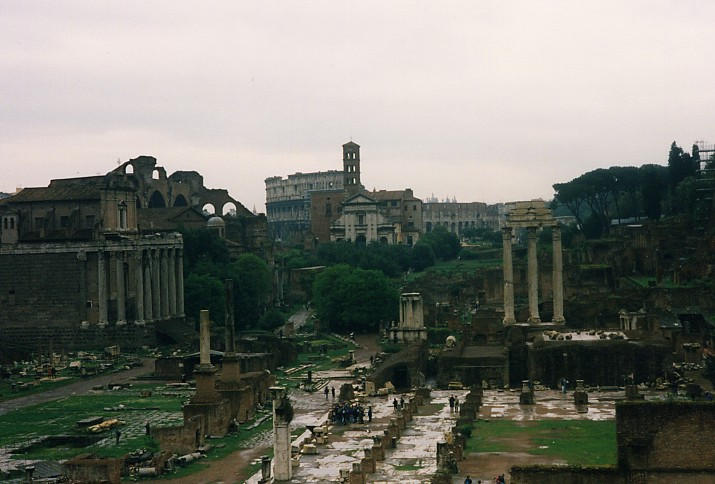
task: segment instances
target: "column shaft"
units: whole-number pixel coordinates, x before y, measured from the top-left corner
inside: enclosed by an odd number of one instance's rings
[[[126,324],[126,307],[125,303],[126,299],[125,294],[125,286],[124,267],[123,252],[114,252],[116,275],[116,290],[117,312],[117,319],[116,324],[121,325]]]
[[[176,317],[176,280],[175,276],[176,272],[175,265],[175,249],[167,249],[167,262],[168,268],[167,272],[168,278],[167,282],[168,290],[168,297],[169,317]]]
[[[151,321],[154,319],[153,312],[152,267],[151,250],[146,252],[146,263],[143,268],[144,276],[145,304],[144,309],[144,319],[147,321]]]
[[[144,275],[142,255],[142,250],[138,249],[134,255],[134,266],[136,283],[135,292],[135,305],[136,307],[135,322],[140,323],[144,321],[144,288],[143,290]]]
[[[504,299],[504,324],[515,324],[514,295],[514,287],[512,255],[512,229],[509,227],[505,227],[502,232],[503,242],[503,269],[504,289],[503,293]]]
[[[538,272],[537,243],[538,235],[536,227],[528,227],[528,289],[529,311],[529,323],[540,323],[538,307]]]
[[[100,325],[107,325],[107,295],[106,278],[105,259],[105,255],[103,251],[98,251],[97,254],[98,280],[98,308],[99,314],[98,321]]]
[[[180,317],[184,317],[184,291],[183,268],[183,250],[178,248],[176,260],[177,264],[176,270],[177,290],[177,315]]]
[[[152,275],[152,302],[153,300],[152,309],[153,319],[157,320],[161,319],[161,311],[160,270],[160,266],[158,249],[154,249],[150,251]]]
[[[169,295],[168,272],[168,262],[167,249],[162,249],[160,252],[160,273],[161,309],[161,315],[162,319],[167,319],[170,317],[169,310]]]
[[[565,320],[563,313],[563,300],[564,296],[563,283],[563,264],[562,245],[560,229],[558,226],[553,226],[552,231],[553,261],[553,275],[552,279],[553,291],[553,322],[562,324]]]

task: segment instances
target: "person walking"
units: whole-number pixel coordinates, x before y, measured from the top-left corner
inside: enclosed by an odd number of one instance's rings
[[[394,410],[397,411],[398,407],[398,400],[395,398],[394,397],[393,404]]]
[[[454,396],[450,396],[449,399],[450,412],[453,412],[454,410],[455,400]]]
[[[334,386],[331,386],[332,399],[335,399],[335,390]]]
[[[469,475],[465,478],[464,484],[472,484],[472,481]]]
[[[328,398],[329,390],[327,386],[324,389],[325,399],[328,400]]]
[[[372,415],[373,411],[372,410],[372,406],[369,406],[368,409],[368,422],[371,422],[372,420]]]
[[[117,444],[118,446],[121,434],[121,433],[118,428],[115,430],[115,434],[116,446]]]

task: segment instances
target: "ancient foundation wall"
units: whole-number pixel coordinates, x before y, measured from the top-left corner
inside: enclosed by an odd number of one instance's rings
[[[618,456],[619,464],[624,469],[635,470],[676,472],[682,470],[715,472],[715,449],[712,438],[715,433],[715,402],[624,402],[617,405],[616,413],[617,427]]]
[[[203,422],[201,416],[194,416],[185,420],[183,426],[163,427],[151,428],[151,435],[159,444],[161,450],[173,453],[184,454],[192,452],[204,442],[204,435]]]
[[[96,483],[114,483],[119,484],[121,479],[121,473],[124,463],[124,458],[98,458],[87,455],[80,455],[68,461],[63,464],[63,473],[69,478],[71,482]]]
[[[30,254],[4,254],[0,255],[0,323],[0,328],[30,324],[51,327],[75,326],[85,319],[85,299],[77,296],[86,292],[85,267],[86,261],[79,260],[75,252],[60,253]]]

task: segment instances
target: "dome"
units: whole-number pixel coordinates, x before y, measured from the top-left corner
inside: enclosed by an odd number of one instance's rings
[[[223,219],[222,218],[217,216],[212,216],[207,222],[207,227],[210,228],[221,227],[225,227],[225,223]]]

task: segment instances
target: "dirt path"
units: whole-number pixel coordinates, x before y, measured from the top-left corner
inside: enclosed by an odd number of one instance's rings
[[[185,477],[173,479],[164,479],[153,481],[144,481],[150,484],[159,484],[169,482],[176,484],[205,484],[221,482],[228,484],[233,483],[239,483],[243,482],[250,477],[248,470],[251,461],[267,453],[270,447],[254,447],[256,448],[243,449],[236,451],[217,461],[210,462],[208,468]]]
[[[0,415],[26,407],[58,399],[67,396],[75,394],[81,394],[86,392],[96,385],[104,385],[108,383],[115,383],[125,382],[139,376],[153,372],[153,358],[142,358],[142,366],[119,372],[95,377],[83,380],[46,391],[6,401],[0,402]]]

